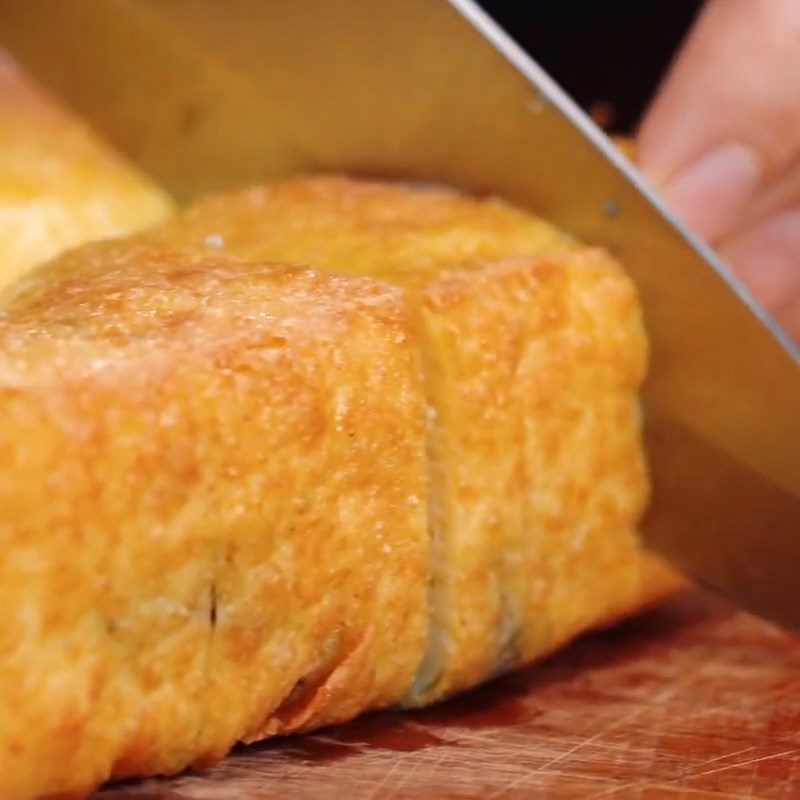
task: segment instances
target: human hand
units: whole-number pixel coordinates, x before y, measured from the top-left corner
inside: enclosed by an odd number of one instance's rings
[[[687,224],[718,248],[727,262],[794,338],[800,340],[800,0],[709,0],[640,127],[638,149],[640,166]]]

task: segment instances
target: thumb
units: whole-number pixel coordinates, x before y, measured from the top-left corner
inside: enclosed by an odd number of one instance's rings
[[[722,237],[758,191],[791,163],[800,151],[800,2],[796,0],[709,0],[646,116],[639,135],[639,164],[679,215],[698,233],[713,242]]]

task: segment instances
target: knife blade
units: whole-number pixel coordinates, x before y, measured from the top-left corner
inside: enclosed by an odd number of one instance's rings
[[[0,0],[0,40],[38,77],[83,113],[102,133],[184,200],[204,191],[315,169],[446,182],[471,191],[501,194],[617,255],[636,282],[642,299],[651,345],[651,370],[644,394],[646,433],[655,492],[644,525],[645,542],[700,582],[746,608],[791,629],[800,627],[800,351],[736,281],[719,258],[680,224],[634,169],[544,71],[471,0],[294,0],[11,0]]]

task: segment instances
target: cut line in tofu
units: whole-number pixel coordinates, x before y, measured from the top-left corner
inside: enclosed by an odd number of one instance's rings
[[[423,654],[427,621],[428,542],[425,524],[424,415],[416,335],[399,290],[373,281],[331,277],[308,269],[246,264],[228,256],[118,243],[86,246],[50,263],[16,286],[0,319],[0,447],[13,457],[0,466],[0,534],[5,553],[0,600],[19,614],[0,620],[0,642],[19,641],[0,653],[0,748],[4,797],[86,791],[110,776],[168,773],[221,757],[236,741],[338,721],[366,708],[397,703],[410,685]]]
[[[635,292],[620,268],[606,254],[587,250],[545,222],[495,199],[474,199],[443,188],[416,188],[333,176],[293,180],[202,199],[147,235],[155,241],[222,249],[250,259],[276,259],[311,264],[328,272],[375,277],[401,287],[419,324],[428,412],[429,523],[432,541],[432,622],[427,653],[407,702],[420,705],[467,688],[497,672],[542,655],[580,631],[629,612],[677,586],[677,580],[654,559],[643,556],[635,531],[648,491],[641,444],[637,392],[644,373],[645,343]]]

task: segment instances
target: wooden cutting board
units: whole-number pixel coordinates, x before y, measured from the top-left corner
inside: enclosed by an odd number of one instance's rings
[[[590,800],[730,800],[734,798],[800,798],[800,642],[704,596],[690,595],[615,629],[586,638],[544,664],[507,677],[466,696],[428,710],[408,714],[382,713],[319,734],[241,749],[206,774],[113,787],[96,795],[95,800],[268,800],[275,798],[365,800],[425,798],[556,798]]]

